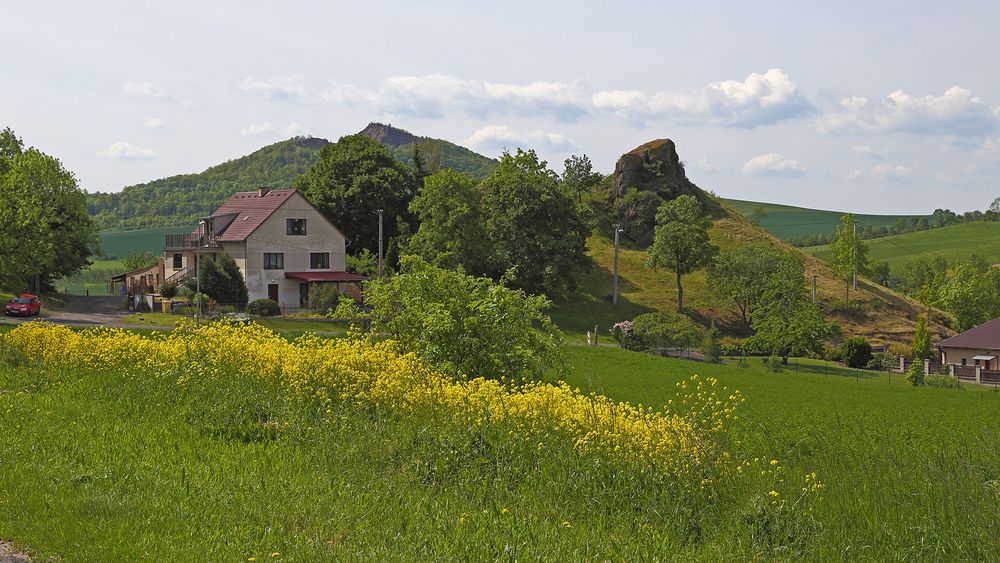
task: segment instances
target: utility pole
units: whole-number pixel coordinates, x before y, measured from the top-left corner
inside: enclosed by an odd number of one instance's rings
[[[815,304],[817,297],[817,275],[813,273],[812,278],[812,300]]]
[[[618,297],[619,260],[619,235],[622,231],[620,223],[613,224],[614,234],[614,248],[613,271],[613,286],[612,303],[617,305]]]
[[[378,277],[381,278],[383,274],[383,209],[375,210],[378,215]]]
[[[857,236],[857,229],[858,223],[856,219],[853,224],[854,260],[853,285],[853,289],[857,292],[858,272],[858,260],[859,242]]]
[[[197,240],[196,253],[195,273],[196,281],[196,299],[198,300],[197,307],[197,315],[200,319],[202,312],[202,304],[203,298],[200,292],[200,273],[199,269],[200,263],[200,250],[204,233],[206,222],[202,219],[199,223],[199,232]]]

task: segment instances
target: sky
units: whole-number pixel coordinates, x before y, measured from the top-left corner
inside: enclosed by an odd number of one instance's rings
[[[654,138],[672,138],[693,182],[724,197],[866,213],[927,213],[941,207],[958,212],[987,208],[1000,193],[1000,76],[995,59],[1000,50],[1000,3],[951,1],[865,2],[519,2],[163,2],[0,2],[4,33],[0,35],[0,127],[10,126],[25,142],[61,159],[87,191],[118,191],[125,186],[175,174],[196,172],[296,134],[335,139],[380,120],[421,135],[447,139],[492,157],[515,147],[533,148],[559,173],[569,154],[588,154],[599,171],[611,173],[618,156]]]

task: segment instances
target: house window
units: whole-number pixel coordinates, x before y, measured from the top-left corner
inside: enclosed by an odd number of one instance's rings
[[[961,360],[961,364],[962,366],[966,366],[967,364],[967,359],[963,357]]]
[[[310,253],[310,269],[329,269],[330,267],[329,253]]]
[[[286,231],[287,235],[306,235],[306,219],[286,219]]]
[[[181,269],[183,266],[183,258],[182,254],[176,253],[173,256],[173,269]]]
[[[284,269],[283,257],[283,253],[264,253],[264,269]]]

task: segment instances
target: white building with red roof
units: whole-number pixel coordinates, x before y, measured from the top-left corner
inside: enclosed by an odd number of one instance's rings
[[[195,274],[200,260],[217,258],[222,253],[233,258],[244,276],[250,300],[269,298],[279,303],[284,311],[308,307],[312,288],[318,283],[335,283],[341,290],[367,278],[345,271],[346,236],[325,217],[297,190],[260,188],[256,191],[235,193],[211,215],[202,219],[190,235],[167,235],[163,258],[158,265],[148,269],[118,276],[118,281],[124,281],[129,293],[154,293],[162,281],[179,282]]]

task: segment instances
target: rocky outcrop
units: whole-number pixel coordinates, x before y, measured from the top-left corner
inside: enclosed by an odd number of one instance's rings
[[[634,242],[644,246],[652,243],[656,209],[662,203],[683,195],[690,195],[698,199],[706,213],[714,217],[719,217],[724,213],[718,202],[687,179],[683,164],[679,158],[674,142],[669,139],[658,139],[646,143],[623,155],[616,164],[610,196],[616,219],[622,224],[625,236]]]
[[[369,137],[383,144],[396,147],[425,140],[421,137],[416,136],[406,131],[389,125],[373,122],[367,125],[359,134]]]

